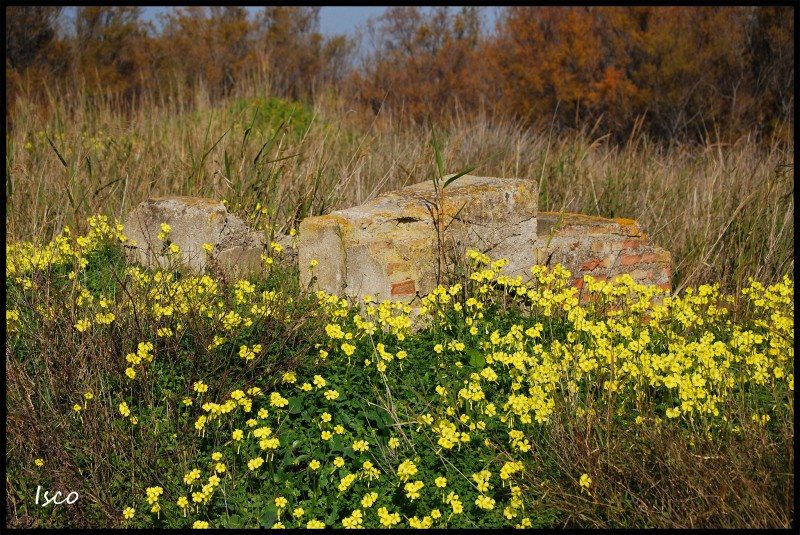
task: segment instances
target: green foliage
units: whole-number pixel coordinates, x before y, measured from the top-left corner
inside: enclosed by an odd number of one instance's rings
[[[28,256],[29,245],[11,243],[7,262],[8,422],[8,485],[13,525],[36,527],[240,528],[329,526],[489,528],[528,527],[786,527],[790,523],[793,446],[793,282],[789,278],[767,287],[753,281],[739,298],[752,303],[747,314],[715,286],[705,285],[671,298],[624,277],[612,284],[587,279],[583,296],[567,284],[569,273],[535,265],[527,282],[503,276],[505,262],[471,251],[462,283],[440,287],[420,301],[416,313],[405,303],[348,302],[333,295],[298,293],[296,269],[267,265],[262,276],[224,283],[206,275],[146,270],[121,262],[119,230],[102,218],[95,218],[91,238],[57,239],[55,247]],[[32,502],[37,485],[81,495],[77,505],[41,507]],[[66,258],[75,271],[53,278]],[[75,290],[67,294],[64,279],[76,282]]]
[[[243,144],[248,136],[252,135],[259,139],[272,139],[284,126],[292,144],[297,144],[307,135],[314,118],[314,111],[306,105],[277,97],[261,97],[250,99],[242,99],[234,101],[229,109],[229,113],[245,126]]]

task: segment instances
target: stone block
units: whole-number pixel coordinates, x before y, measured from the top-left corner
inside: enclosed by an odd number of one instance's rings
[[[129,245],[127,251],[130,258],[150,267],[159,267],[163,269],[174,266],[176,262],[198,273],[208,270],[215,274],[222,274],[234,277],[242,277],[259,270],[261,266],[261,255],[265,249],[263,233],[251,230],[243,220],[228,212],[224,204],[211,199],[181,196],[147,199],[128,215],[124,223],[124,232],[130,243],[135,242],[135,246]],[[163,222],[171,227],[166,242],[158,238]],[[172,260],[166,252],[169,242],[179,247],[177,255]],[[202,247],[207,243],[214,247],[209,254]]]
[[[315,277],[315,287],[330,293],[356,298],[369,294],[378,299],[412,300],[417,294],[424,295],[436,288],[439,253],[442,249],[447,259],[463,261],[467,248],[485,252],[494,258],[507,258],[511,262],[504,271],[510,276],[527,273],[533,262],[537,228],[537,184],[531,180],[478,177],[466,175],[453,182],[445,189],[439,207],[432,180],[384,194],[362,205],[322,216],[307,218],[300,223],[298,246],[298,260],[302,285],[307,287]],[[442,243],[435,223],[439,217],[444,230]],[[312,260],[318,261],[312,271],[308,267]]]

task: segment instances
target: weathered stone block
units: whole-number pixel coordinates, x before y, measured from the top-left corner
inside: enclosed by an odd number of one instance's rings
[[[171,229],[167,236],[168,243],[178,245],[177,261],[196,272],[208,269],[217,274],[224,274],[234,277],[243,277],[261,268],[261,255],[264,251],[263,233],[251,230],[243,220],[228,212],[224,204],[211,199],[180,196],[173,196],[146,200],[126,216],[124,231],[130,242],[136,242],[136,246],[128,246],[129,257],[147,266],[166,268],[174,263],[167,254],[167,244],[158,237],[162,223],[168,224]],[[209,254],[202,247],[207,243],[214,247]]]
[[[316,287],[335,294],[359,297],[369,294],[379,299],[411,300],[416,294],[424,295],[436,287],[440,247],[447,257],[463,259],[465,251],[470,248],[488,253],[494,258],[507,258],[510,262],[504,271],[511,276],[527,272],[532,264],[536,238],[537,186],[531,180],[476,177],[467,175],[453,182],[443,192],[441,207],[436,198],[432,180],[384,194],[360,206],[306,219],[300,223],[298,249],[301,284],[307,286],[316,276]],[[435,222],[439,217],[445,232],[438,234]],[[307,268],[312,260],[318,261],[313,271]]]

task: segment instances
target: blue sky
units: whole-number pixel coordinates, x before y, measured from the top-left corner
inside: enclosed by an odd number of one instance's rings
[[[386,10],[388,6],[323,6],[320,11],[320,28],[323,34],[329,35],[334,34],[343,34],[354,35],[358,26],[364,28],[368,19],[379,16]],[[489,7],[483,11],[486,30],[492,31],[499,7]],[[159,7],[149,6],[143,8],[144,18],[151,18],[161,12],[171,9],[171,7]],[[248,7],[252,12],[259,11],[262,7]]]

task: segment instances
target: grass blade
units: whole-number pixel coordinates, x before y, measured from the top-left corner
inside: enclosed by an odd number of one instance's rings
[[[68,166],[65,159],[63,157],[58,150],[49,136],[49,135],[45,134],[46,139],[50,145],[57,156],[59,160],[66,169]]]
[[[470,166],[446,180],[441,188],[445,188],[454,181],[476,169],[477,166]]]

